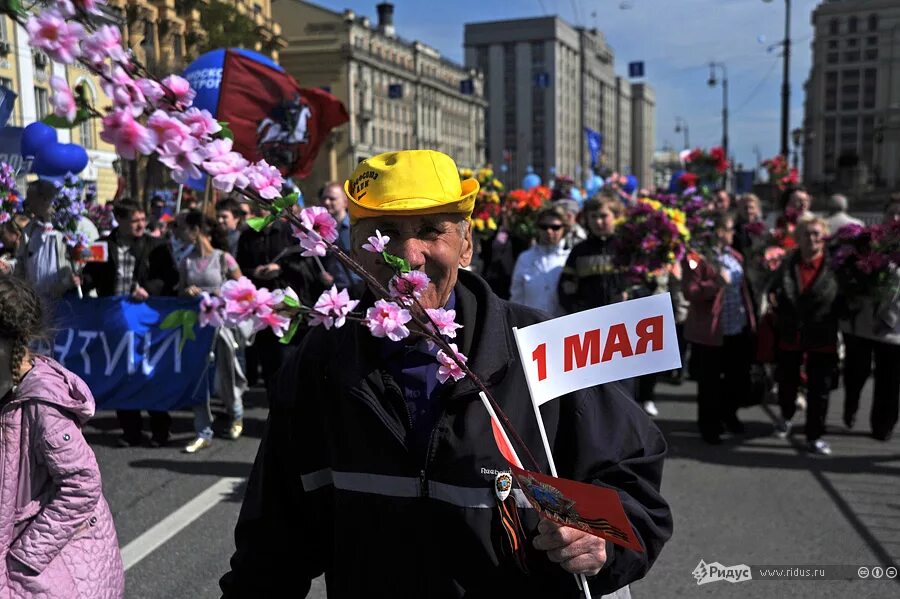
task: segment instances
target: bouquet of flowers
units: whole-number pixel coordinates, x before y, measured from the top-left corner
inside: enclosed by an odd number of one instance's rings
[[[14,169],[6,162],[0,164],[0,225],[4,224],[12,220],[15,215],[23,212],[22,199],[17,192]]]
[[[684,157],[685,165],[688,172],[680,178],[684,187],[694,187],[700,185],[714,185],[728,170],[729,164],[723,148],[715,147],[706,152],[699,148],[693,150]]]
[[[767,170],[769,177],[769,181],[777,185],[780,190],[783,190],[790,185],[799,183],[799,174],[797,169],[789,167],[787,159],[783,156],[779,154],[762,162],[762,166]]]
[[[75,248],[88,246],[89,242],[83,233],[79,231],[78,226],[80,220],[86,212],[85,206],[82,200],[83,183],[78,177],[70,173],[65,176],[63,183],[57,183],[58,192],[52,203],[53,210],[51,214],[50,223],[55,231],[62,233],[68,246]]]
[[[679,262],[685,255],[687,242],[691,236],[686,226],[684,213],[676,208],[666,206],[657,200],[643,199],[629,209],[625,217],[617,224],[613,241],[614,260],[616,264],[633,284],[640,284],[665,270],[669,266]]]
[[[501,181],[495,178],[493,171],[489,166],[473,171],[469,169],[460,169],[461,180],[474,177],[478,180],[480,187],[476,200],[472,216],[472,230],[475,235],[485,239],[492,236],[497,229],[502,210],[501,204],[504,187]]]
[[[674,210],[681,217],[675,217],[676,223],[683,225],[686,232],[683,239],[688,245],[688,249],[692,252],[706,256],[711,254],[714,241],[714,231],[711,216],[706,208],[707,204],[706,198],[702,190],[695,187],[689,187],[680,194],[661,194],[657,196],[656,202]]]
[[[535,235],[536,214],[550,201],[551,191],[547,186],[536,186],[529,190],[517,189],[508,193],[503,206],[506,217],[507,225],[512,235],[530,241]]]
[[[845,225],[829,238],[828,249],[828,262],[837,279],[842,292],[851,298],[871,297],[876,300],[893,295],[896,291],[897,280],[894,274],[900,266],[900,223],[894,222],[883,225],[874,225],[866,227],[854,224]]]
[[[100,231],[112,231],[117,225],[113,212],[113,202],[108,202],[104,204],[92,203],[88,204],[88,216]]]

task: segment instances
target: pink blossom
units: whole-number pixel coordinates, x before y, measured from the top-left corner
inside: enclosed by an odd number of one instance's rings
[[[173,74],[168,76],[161,81],[162,85],[167,91],[167,95],[172,96],[174,107],[177,109],[184,109],[191,106],[196,93],[190,86],[189,82],[182,77]]]
[[[465,377],[465,373],[459,365],[449,356],[442,350],[437,353],[437,360],[441,365],[438,370],[437,377],[442,384],[452,377],[455,382]],[[467,362],[467,357],[458,351],[457,345],[451,343],[450,346],[457,358],[464,364]]]
[[[277,168],[270,165],[263,159],[252,165],[246,172],[250,187],[260,195],[263,199],[274,199],[280,196],[280,190],[285,181]]]
[[[400,275],[396,275],[389,281],[388,288],[392,297],[401,299],[404,303],[408,304],[412,303],[413,299],[419,299],[429,285],[430,279],[423,271],[411,271]]]
[[[291,322],[290,318],[284,316],[274,311],[269,306],[259,306],[254,314],[254,330],[261,330],[265,328],[271,328],[277,337],[282,337],[289,327]]]
[[[339,328],[344,325],[346,317],[358,304],[360,300],[351,300],[346,289],[340,291],[333,285],[331,289],[327,290],[321,294],[316,303],[312,312],[310,312],[310,326],[324,325],[327,330],[333,326]]]
[[[161,85],[152,79],[146,78],[139,78],[135,83],[150,104],[154,106],[158,105],[159,101],[165,96],[165,92]]]
[[[135,121],[130,110],[120,109],[112,112],[102,119],[103,129],[100,135],[101,139],[116,146],[116,152],[124,158],[134,160],[138,154],[149,155],[156,149],[157,143],[156,133]]]
[[[101,83],[103,90],[113,101],[115,107],[121,109],[129,109],[135,117],[140,116],[147,105],[147,101],[142,91],[133,78],[120,66],[111,67],[107,66],[104,70],[104,76]]]
[[[463,326],[455,322],[456,314],[455,310],[446,310],[442,308],[437,309],[426,309],[427,314],[437,328],[438,333],[450,338],[455,338],[457,330]]]
[[[57,0],[57,7],[62,14],[67,17],[75,17],[77,12],[76,9],[81,9],[81,11],[86,13],[90,12],[97,13],[101,12],[97,9],[97,4],[106,4],[105,0]]]
[[[168,141],[173,140],[181,141],[183,139],[190,136],[190,129],[180,120],[171,116],[167,112],[157,109],[150,117],[147,122],[148,128],[154,132],[157,136],[159,143],[163,144]]]
[[[301,256],[317,256],[324,257],[327,251],[328,243],[332,243],[338,238],[337,223],[324,207],[316,206],[302,209],[299,217],[305,230],[292,225],[293,235],[299,239],[301,247],[305,250]]]
[[[54,115],[64,118],[70,123],[74,122],[77,111],[77,107],[73,93],[64,77],[53,75],[50,80],[50,84],[53,91],[49,101],[54,110]]]
[[[235,324],[249,317],[255,311],[257,302],[257,290],[254,284],[246,277],[241,277],[238,281],[230,280],[224,283],[221,288],[221,294],[225,301],[225,315],[231,324]]]
[[[119,28],[109,25],[103,25],[86,37],[82,45],[85,59],[96,68],[104,64],[107,57],[120,64],[128,62],[128,55],[121,42],[121,34]]]
[[[207,173],[213,177],[213,187],[224,192],[231,192],[235,186],[241,190],[248,185],[249,181],[244,171],[249,164],[239,153],[231,151],[233,143],[231,139],[217,139],[205,146],[204,160],[202,164]]]
[[[160,162],[172,169],[172,177],[177,183],[184,184],[189,180],[199,178],[202,174],[198,167],[202,160],[202,154],[199,148],[199,143],[194,137],[186,136],[180,139],[171,139],[162,144],[158,149]]]
[[[222,311],[224,307],[222,300],[216,296],[212,296],[204,291],[201,295],[199,318],[199,323],[201,327],[211,326],[215,327],[219,327],[223,325],[223,315]]]
[[[376,229],[376,235],[367,238],[367,243],[362,246],[364,250],[375,253],[382,253],[390,240],[390,236],[382,236],[379,230]]]
[[[181,121],[190,129],[191,134],[201,140],[222,130],[222,128],[211,114],[206,110],[193,107],[180,114]]]
[[[377,300],[375,305],[367,310],[366,323],[372,335],[376,337],[385,337],[398,342],[409,335],[409,329],[404,325],[412,319],[408,310],[402,308],[396,303],[383,300]]]
[[[29,36],[31,46],[45,51],[52,60],[69,65],[82,54],[79,42],[86,36],[82,25],[76,22],[67,22],[61,14],[55,9],[44,10],[40,15],[29,17],[26,26]]]

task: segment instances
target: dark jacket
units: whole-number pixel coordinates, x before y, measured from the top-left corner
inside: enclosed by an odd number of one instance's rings
[[[168,245],[165,240],[153,238],[146,234],[134,241],[135,267],[133,273],[133,282],[144,288],[150,296],[168,296],[175,295],[179,277],[175,263]],[[82,277],[84,292],[95,288],[99,297],[111,296],[115,294],[118,274],[118,230],[100,239],[108,244],[108,262],[90,262],[85,266]]]
[[[248,227],[242,231],[239,238],[236,259],[244,276],[248,277],[257,288],[277,289],[284,287],[285,283],[282,275],[270,280],[262,280],[254,276],[255,267],[275,262],[284,267],[281,261],[288,258],[299,258],[299,254],[293,255],[293,246],[298,246],[299,242],[292,237],[289,224],[279,221],[258,232]]]
[[[838,284],[826,261],[815,278],[805,292],[800,292],[798,269],[800,258],[800,250],[795,250],[786,256],[777,272],[769,291],[775,295],[776,306],[775,310],[777,335],[780,342],[792,345],[799,343],[801,350],[828,348],[837,344],[838,320]]]
[[[235,533],[236,549],[229,572],[220,581],[225,597],[305,596],[313,578],[325,573],[329,598],[387,595],[394,597],[578,597],[575,579],[532,547],[538,517],[520,498],[519,512],[527,538],[529,576],[503,551],[504,535],[493,492],[495,473],[507,467],[492,438],[489,419],[471,379],[445,386],[440,394],[441,409],[424,458],[409,450],[410,419],[401,390],[381,360],[377,341],[365,329],[349,325],[339,330],[313,329],[281,373],[272,400],[267,428],[251,475]],[[617,488],[628,517],[647,552],[639,553],[607,543],[608,563],[590,582],[595,597],[643,577],[672,533],[672,515],[659,490],[666,444],[661,433],[636,404],[624,386],[614,383],[573,393],[543,405],[542,414],[561,477]],[[457,342],[545,471],[547,464],[511,329],[543,320],[539,312],[498,299],[481,278],[461,270],[455,292],[460,329]]]
[[[559,281],[558,292],[560,303],[567,313],[571,313],[608,305],[622,300],[622,295],[626,288],[625,281],[614,265],[614,257],[609,240],[591,235],[588,239],[574,246],[568,258]]]

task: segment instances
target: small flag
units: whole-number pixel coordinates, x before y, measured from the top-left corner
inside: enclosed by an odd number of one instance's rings
[[[645,73],[643,61],[638,61],[634,62],[630,62],[628,66],[629,78],[643,78]]]
[[[398,84],[389,84],[388,89],[388,97],[391,99],[403,99],[403,88],[402,84],[396,83]]]
[[[17,95],[14,91],[9,89],[4,86],[0,85],[0,127],[5,127],[13,111],[15,102]]]

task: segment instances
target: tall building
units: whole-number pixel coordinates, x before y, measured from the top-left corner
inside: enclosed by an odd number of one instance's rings
[[[812,14],[815,36],[812,45],[812,67],[806,84],[804,178],[807,183],[851,190],[869,187],[895,189],[900,185],[900,3],[896,0],[827,0],[819,5]]]
[[[117,25],[122,31],[123,43],[133,50],[138,59],[157,75],[180,72],[186,64],[204,50],[209,36],[204,27],[209,24],[210,2],[232,5],[238,14],[248,17],[253,26],[246,45],[275,57],[283,45],[278,24],[272,20],[270,0],[109,0],[95,20],[99,23]],[[17,93],[18,97],[8,126],[23,127],[50,114],[50,76],[57,75],[67,79],[71,87],[83,84],[89,99],[99,110],[111,105],[98,80],[82,66],[77,64],[66,66],[52,62],[43,52],[32,49],[28,44],[28,33],[5,15],[0,15],[0,84]],[[103,201],[113,198],[117,190],[119,176],[125,169],[111,146],[99,138],[100,122],[90,119],[71,130],[60,129],[57,136],[61,143],[75,143],[83,146],[88,153],[89,164],[80,175],[83,181],[96,184],[99,199]],[[157,170],[150,179],[151,185],[175,186]]]
[[[654,180],[653,169],[655,141],[655,95],[652,88],[645,83],[637,83],[632,85],[632,107],[631,111],[632,127],[631,169],[643,186],[649,187],[653,185]]]
[[[273,15],[282,26],[288,47],[281,53],[281,64],[303,87],[324,87],[343,102],[350,116],[349,124],[336,129],[316,160],[311,174],[304,182],[305,193],[315,192],[324,181],[346,178],[362,159],[390,150],[423,148],[436,149],[451,155],[460,166],[477,167],[484,163],[484,122],[486,105],[481,75],[449,60],[423,42],[405,40],[397,35],[393,20],[393,5],[384,1],[377,5],[378,19],[376,23],[349,10],[339,13],[302,0],[273,0]]]
[[[640,164],[651,164],[653,144],[634,144],[632,85],[615,74],[614,53],[599,30],[572,27],[557,16],[465,24],[465,63],[485,74],[485,95],[489,103],[485,135],[489,163],[507,167],[506,180],[517,185],[530,167],[545,180],[558,173],[583,179],[592,165],[585,135],[585,128],[602,133],[602,148],[596,169],[632,172],[633,148],[638,147],[647,154]],[[653,103],[642,105],[641,115],[652,131]],[[644,83],[646,91],[652,96],[652,91]]]

